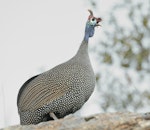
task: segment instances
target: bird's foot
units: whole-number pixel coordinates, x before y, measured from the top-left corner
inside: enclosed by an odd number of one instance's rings
[[[50,117],[51,117],[55,120],[59,120],[58,119],[54,113],[49,113]]]

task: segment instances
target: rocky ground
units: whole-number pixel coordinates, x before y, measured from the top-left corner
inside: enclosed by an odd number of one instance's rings
[[[106,113],[94,115],[87,117],[76,117],[72,115],[70,115],[62,119],[56,120],[54,121],[44,122],[37,125],[35,125],[21,126],[22,125],[11,126],[0,130],[150,130],[150,113],[144,114],[133,113],[127,112],[123,112],[125,113]]]

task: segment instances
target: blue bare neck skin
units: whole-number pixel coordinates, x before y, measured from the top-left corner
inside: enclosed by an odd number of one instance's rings
[[[88,21],[86,24],[85,31],[85,33],[83,41],[87,42],[88,43],[90,36],[91,38],[94,34],[94,28],[95,26],[94,25],[90,25]]]
[[[89,21],[87,21],[85,29],[85,33],[84,38],[77,53],[75,57],[77,57],[77,59],[83,61],[83,59],[88,60],[89,60],[88,51],[88,44],[89,38],[93,36],[94,34],[94,30],[95,26],[94,25],[90,25]]]

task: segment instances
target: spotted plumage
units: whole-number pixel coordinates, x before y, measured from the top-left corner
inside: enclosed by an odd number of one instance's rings
[[[22,125],[35,124],[53,119],[54,118],[50,116],[50,113],[53,113],[57,118],[61,118],[71,113],[73,113],[80,109],[87,100],[88,100],[94,89],[95,83],[95,78],[93,70],[90,61],[88,53],[88,41],[87,37],[84,37],[84,39],[77,53],[73,58],[68,61],[53,68],[52,69],[41,74],[33,77],[24,83],[19,92],[17,102],[18,110],[20,117],[20,121]],[[96,26],[90,25],[92,30]],[[85,34],[86,36],[86,31]]]

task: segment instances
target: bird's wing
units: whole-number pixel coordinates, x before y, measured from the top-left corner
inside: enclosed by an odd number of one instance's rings
[[[18,105],[20,110],[20,111],[35,110],[44,106],[45,105],[47,105],[56,99],[60,98],[62,96],[66,93],[68,88],[66,83],[62,81],[63,77],[63,75],[55,74],[50,76],[48,75],[41,75],[35,78],[32,79],[34,80],[28,80],[30,81],[26,86],[24,90],[21,94]]]
[[[28,84],[34,79],[38,76],[40,75],[35,75],[37,76],[34,76],[27,80],[22,86],[19,91],[17,98],[17,105],[18,105],[20,97],[21,97],[22,93],[25,89]]]

